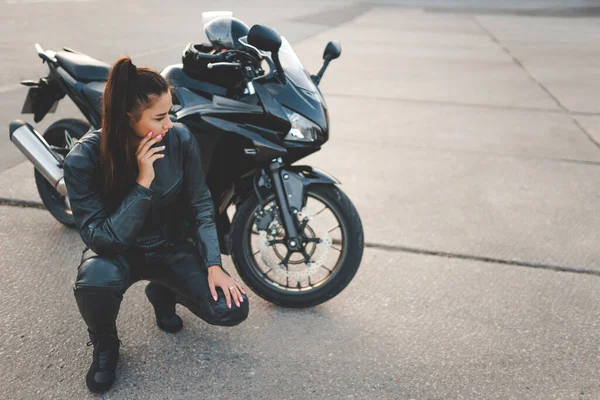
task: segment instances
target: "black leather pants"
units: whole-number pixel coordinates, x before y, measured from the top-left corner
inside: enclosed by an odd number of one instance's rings
[[[132,284],[139,280],[149,280],[155,292],[159,293],[165,308],[174,310],[175,303],[181,304],[209,324],[225,326],[235,326],[247,318],[249,307],[247,296],[243,295],[244,301],[238,308],[232,301],[232,308],[228,309],[223,292],[217,287],[218,301],[215,302],[210,293],[206,272],[200,264],[200,259],[193,244],[184,239],[179,239],[174,241],[163,241],[157,245],[146,247],[134,247],[125,254],[112,257],[100,257],[89,249],[84,251],[73,290],[80,311],[90,333],[98,335],[116,333],[116,321],[123,295]]]

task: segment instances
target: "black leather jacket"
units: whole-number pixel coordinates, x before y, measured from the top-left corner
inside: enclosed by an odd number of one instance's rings
[[[201,164],[200,150],[197,142],[185,125],[176,123],[165,136],[159,145],[166,145],[165,157],[154,162],[155,177],[149,189],[135,183],[122,202],[112,213],[102,200],[100,192],[102,177],[100,165],[100,131],[88,133],[75,145],[65,159],[64,176],[74,218],[84,243],[98,255],[112,255],[126,252],[132,247],[143,247],[160,244],[173,235],[173,228],[181,235],[188,226],[187,234],[197,245],[205,267],[222,264],[214,216],[214,207]]]

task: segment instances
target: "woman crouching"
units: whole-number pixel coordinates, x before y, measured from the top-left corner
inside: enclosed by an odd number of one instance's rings
[[[177,302],[208,323],[223,326],[237,325],[247,318],[249,308],[244,289],[223,269],[214,217],[214,207],[202,167],[198,143],[185,125],[171,123],[168,113],[172,105],[170,86],[161,75],[148,68],[137,68],[127,56],[119,59],[110,71],[103,99],[103,125],[101,130],[86,134],[67,155],[64,165],[65,180],[75,221],[86,246],[74,286],[74,293],[78,307],[88,329],[90,340],[87,345],[94,345],[93,359],[86,378],[87,387],[93,392],[104,392],[113,385],[121,340],[117,337],[116,320],[124,292],[137,280],[150,280],[144,292],[154,308],[158,328],[173,333],[182,329],[182,321],[175,311]]]

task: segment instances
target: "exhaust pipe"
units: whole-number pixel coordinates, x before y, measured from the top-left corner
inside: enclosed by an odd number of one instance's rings
[[[21,120],[15,120],[9,124],[10,135],[10,139],[54,188],[59,193],[63,196],[67,196],[66,186],[64,180],[64,175],[62,166],[63,160],[62,156],[56,154],[51,150],[49,145],[43,137],[29,124]]]

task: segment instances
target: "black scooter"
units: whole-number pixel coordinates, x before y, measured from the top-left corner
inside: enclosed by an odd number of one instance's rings
[[[225,86],[206,80],[195,79],[185,72],[182,64],[168,66],[161,73],[175,88],[171,118],[188,126],[200,143],[207,180],[217,210],[216,221],[222,253],[230,255],[240,276],[253,291],[268,301],[287,307],[305,307],[317,305],[339,294],[353,278],[361,262],[364,245],[363,229],[359,215],[348,197],[335,185],[341,183],[329,174],[312,167],[293,163],[319,150],[328,139],[328,116],[325,102],[317,86],[329,62],[341,55],[341,48],[337,42],[329,42],[324,53],[324,65],[317,75],[308,75],[287,40],[268,27],[255,25],[241,41],[245,50],[228,50],[226,61],[207,64],[209,70],[230,70],[237,79]],[[52,215],[63,224],[74,225],[62,172],[62,162],[72,145],[90,130],[99,129],[101,122],[101,99],[110,65],[68,48],[58,52],[46,51],[36,44],[37,53],[49,67],[50,74],[37,82],[25,80],[24,85],[31,86],[22,113],[33,113],[37,123],[55,109],[58,101],[68,94],[88,121],[64,119],[51,125],[42,136],[29,124],[15,120],[10,126],[11,140],[35,166],[35,180],[41,199]]]

